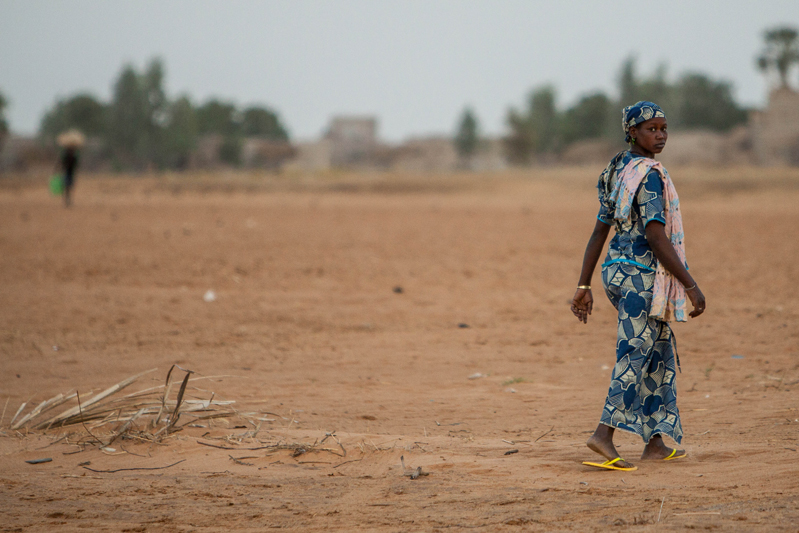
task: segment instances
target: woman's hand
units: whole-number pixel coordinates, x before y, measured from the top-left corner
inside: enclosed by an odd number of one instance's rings
[[[688,315],[693,318],[697,317],[702,314],[705,310],[706,306],[705,298],[703,294],[696,284],[690,290],[686,290],[686,294],[692,303],[693,309]]]
[[[578,283],[578,286],[590,287],[591,279],[595,268],[603,249],[610,230],[611,226],[597,219],[591,236],[586,247],[581,272]],[[593,298],[589,288],[581,289],[578,288],[571,303],[571,309],[574,315],[583,323],[587,323],[588,315],[592,314]]]
[[[591,314],[593,305],[593,297],[590,289],[577,289],[571,304],[571,310],[578,320],[584,323],[587,323],[588,317]]]

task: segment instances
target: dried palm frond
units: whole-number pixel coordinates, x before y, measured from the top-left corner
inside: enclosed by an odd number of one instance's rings
[[[210,377],[195,377],[195,372],[173,365],[168,372],[164,385],[139,390],[123,396],[118,394],[154,369],[134,375],[88,398],[81,398],[77,392],[62,393],[40,403],[26,414],[22,415],[28,402],[22,404],[8,426],[11,430],[45,431],[50,429],[81,425],[97,441],[106,446],[124,434],[155,442],[193,422],[222,417],[248,417],[233,408],[234,401],[215,400],[212,392],[209,398],[188,398],[191,382]],[[172,374],[176,369],[185,372],[175,398],[171,397],[172,387]],[[77,404],[55,415],[47,416],[55,408],[75,399]],[[111,432],[98,439],[93,430],[105,428]],[[191,419],[181,425],[177,423],[183,415]],[[208,391],[200,391],[206,396]]]

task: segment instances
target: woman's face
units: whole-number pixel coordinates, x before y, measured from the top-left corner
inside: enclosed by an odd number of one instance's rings
[[[635,141],[634,145],[646,152],[653,154],[657,154],[661,153],[665,146],[668,136],[666,118],[658,117],[643,122],[630,128],[630,135]]]

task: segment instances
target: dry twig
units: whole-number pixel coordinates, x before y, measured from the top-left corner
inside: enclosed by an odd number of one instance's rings
[[[111,470],[101,470],[93,469],[87,466],[83,466],[84,469],[97,473],[114,473],[122,471],[127,471],[150,470],[159,470],[169,468],[187,460],[183,459],[172,464],[161,467],[149,467],[127,468],[123,468]]]
[[[536,442],[548,434],[554,429],[554,424],[550,429],[537,438],[534,442]]]

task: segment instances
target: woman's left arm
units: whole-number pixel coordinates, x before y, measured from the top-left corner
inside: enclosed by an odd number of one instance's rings
[[[594,229],[586,247],[581,273],[578,284],[578,286],[590,286],[593,275],[596,265],[603,250],[610,229],[609,225],[597,219]],[[588,315],[592,314],[593,298],[590,289],[580,289],[578,288],[572,300],[571,309],[574,315],[583,323],[587,323]]]

